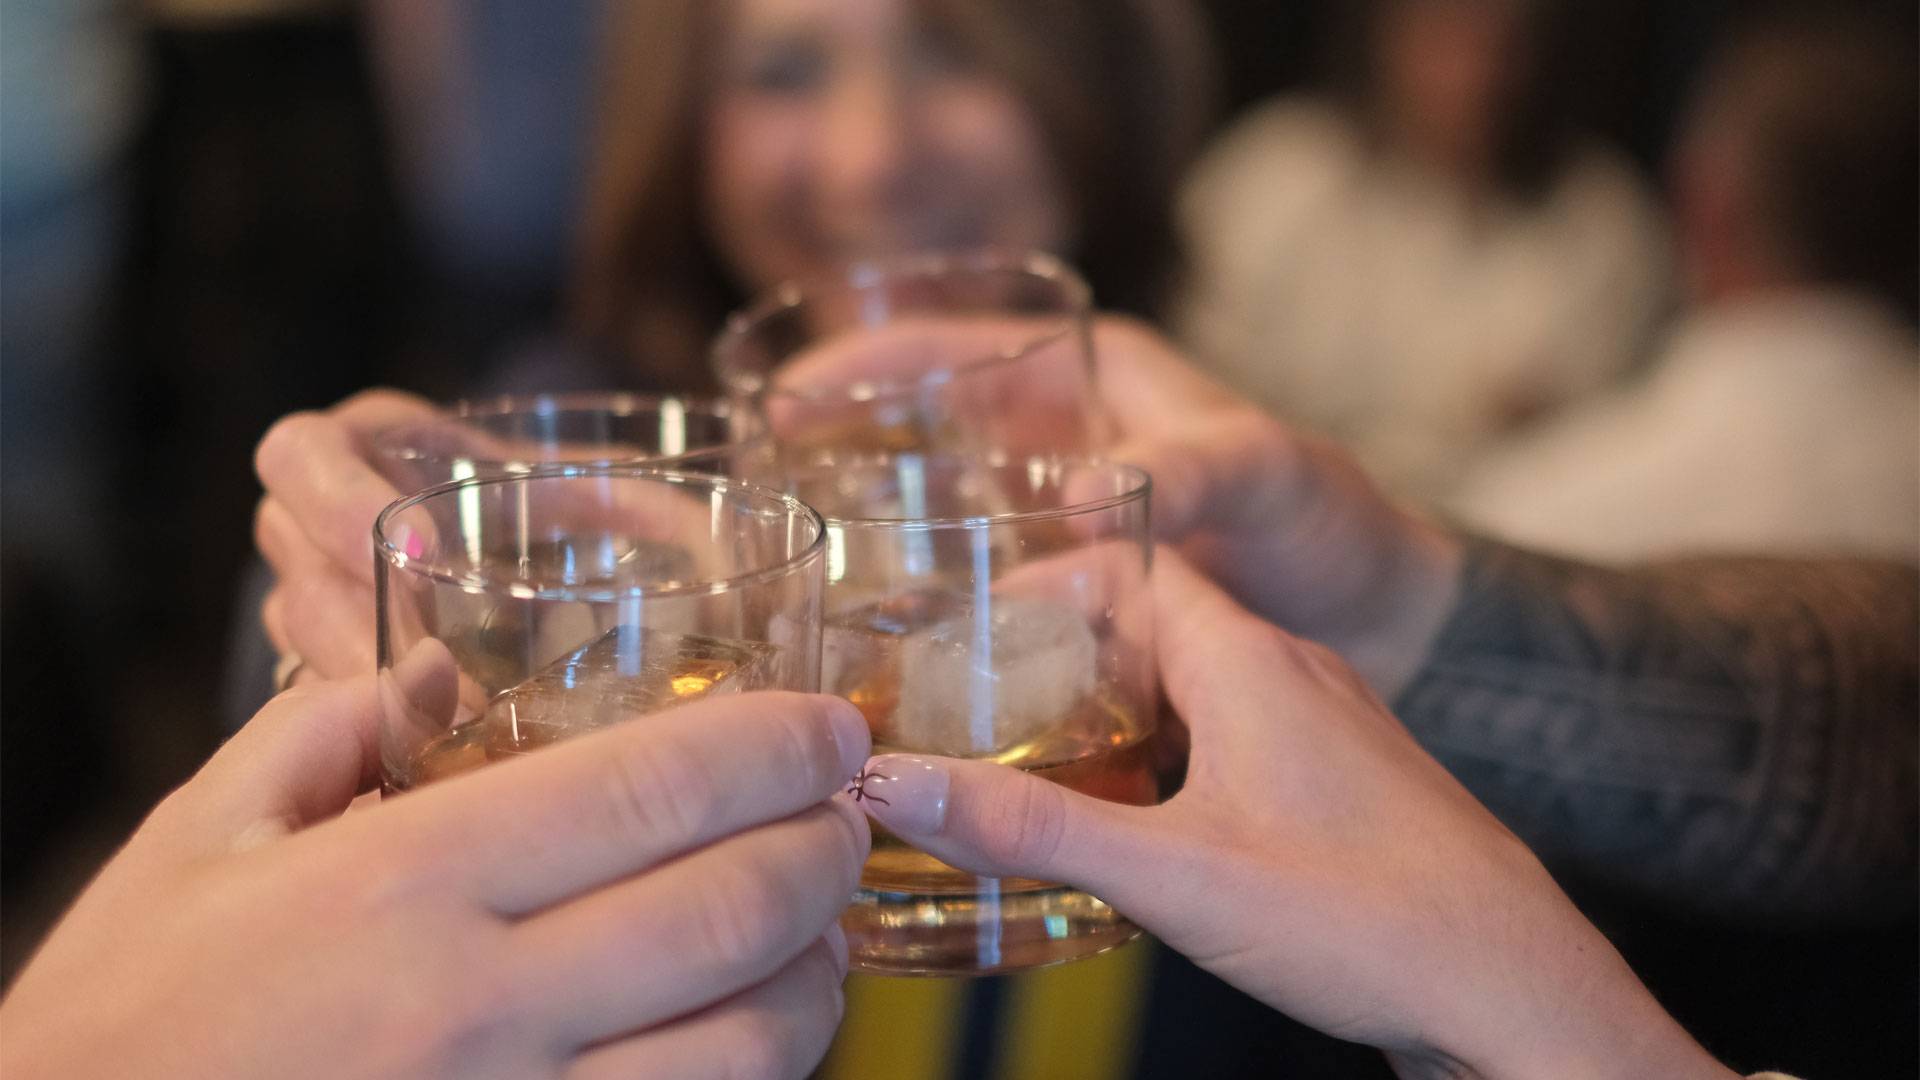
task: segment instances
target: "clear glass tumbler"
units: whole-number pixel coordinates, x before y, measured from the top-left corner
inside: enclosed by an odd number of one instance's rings
[[[383,786],[391,793],[428,783],[617,722],[712,695],[759,689],[817,690],[826,542],[820,515],[791,496],[734,479],[616,466],[543,466],[523,475],[470,478],[433,487],[393,503],[375,520],[377,649],[383,711],[381,754]]]
[[[643,465],[683,472],[771,479],[771,444],[757,413],[727,400],[601,392],[552,395],[505,396],[456,402],[438,419],[394,426],[373,435],[375,465],[399,491],[410,492],[457,479],[525,473],[542,464]]]
[[[1054,457],[991,461],[961,456],[820,454],[789,472],[791,490],[824,513],[829,538],[821,688],[851,700],[869,720],[877,750],[964,756],[1012,765],[1087,794],[1141,806],[1160,802],[1169,768],[1158,734],[1150,588],[1149,478],[1130,466]],[[879,828],[856,900],[843,920],[855,968],[874,973],[954,975],[1005,971],[1090,956],[1133,939],[1138,929],[1103,901],[1078,890],[1042,881],[984,878],[958,871]]]
[[[713,346],[712,365],[732,401],[760,415],[780,447],[805,451],[883,450],[1006,454],[1089,453],[1105,447],[1110,435],[1096,395],[1089,288],[1069,266],[1047,254],[929,255],[858,265],[840,275],[786,283],[731,319]]]

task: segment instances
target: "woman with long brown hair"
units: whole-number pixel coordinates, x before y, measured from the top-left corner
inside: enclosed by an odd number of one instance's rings
[[[630,380],[669,388],[705,387],[704,347],[727,311],[756,290],[863,258],[913,250],[996,247],[1054,249],[1081,265],[1103,307],[1155,314],[1175,269],[1171,192],[1205,130],[1210,94],[1208,53],[1196,11],[1173,0],[649,0],[622,6],[609,30],[599,109],[570,290],[571,327],[596,348],[624,358]]]

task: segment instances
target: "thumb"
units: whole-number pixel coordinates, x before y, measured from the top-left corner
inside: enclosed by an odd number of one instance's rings
[[[859,800],[873,819],[919,849],[959,869],[991,877],[1025,877],[1073,885],[1124,908],[1143,878],[1136,868],[1151,863],[1155,846],[1154,809],[1104,801],[1009,766],[979,761],[903,754],[884,754],[869,759],[857,789]]]
[[[432,648],[418,647],[381,675],[319,682],[296,687],[276,696],[169,799],[153,821],[174,850],[186,854],[207,854],[249,847],[338,816],[355,797],[373,787],[380,770],[380,735],[383,715],[414,717],[424,706],[442,718],[441,727],[452,717],[459,675],[451,655],[435,641]]]
[[[248,847],[339,814],[355,796],[369,788],[377,774],[380,706],[374,676],[299,685],[276,696],[225,745],[169,801],[176,813],[165,819],[172,827],[167,830],[182,846],[207,853]]]

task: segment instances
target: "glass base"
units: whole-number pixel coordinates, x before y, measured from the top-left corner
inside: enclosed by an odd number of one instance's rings
[[[848,940],[852,970],[887,975],[964,976],[1004,973],[1086,958],[1113,949],[1138,937],[1142,930],[1101,900],[1079,890],[1060,886],[1042,886],[1017,892],[993,890],[964,893],[914,893],[860,889],[840,921]]]

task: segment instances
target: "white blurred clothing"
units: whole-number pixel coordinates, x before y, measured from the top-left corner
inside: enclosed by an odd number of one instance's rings
[[[1374,151],[1345,113],[1327,105],[1289,100],[1262,107],[1234,125],[1201,161],[1182,194],[1180,211],[1192,272],[1177,313],[1178,330],[1199,359],[1229,384],[1288,420],[1328,433],[1353,449],[1371,473],[1398,494],[1429,502],[1444,494],[1472,460],[1526,420],[1549,413],[1612,380],[1645,354],[1657,323],[1671,308],[1672,256],[1664,223],[1650,194],[1629,165],[1596,147],[1579,148],[1537,201],[1474,197],[1441,176]]]
[[[1874,554],[1920,559],[1920,350],[1911,327],[1872,299],[1847,293],[1807,291],[1775,294],[1714,306],[1682,322],[1659,365],[1643,384],[1600,400],[1506,448],[1465,482],[1450,507],[1462,521],[1516,542],[1609,562],[1691,550]]]

